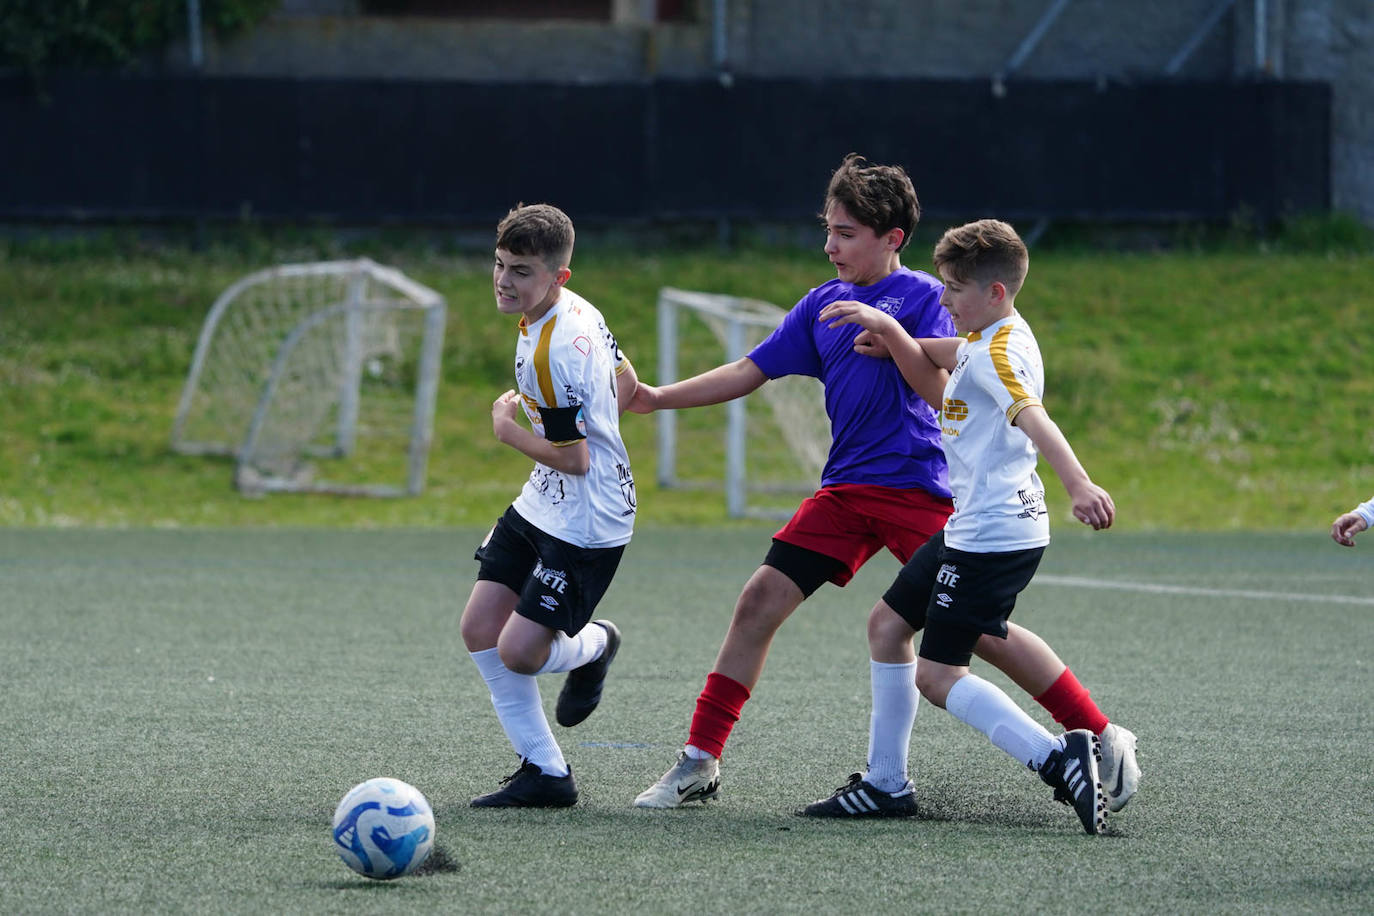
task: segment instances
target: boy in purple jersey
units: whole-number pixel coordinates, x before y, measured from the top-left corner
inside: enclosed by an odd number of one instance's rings
[[[696,706],[686,746],[674,767],[635,800],[637,807],[666,808],[716,797],[719,787],[719,759],[729,735],[761,674],[774,633],[801,602],[828,580],[843,587],[869,558],[885,547],[903,562],[942,528],[953,507],[935,412],[909,387],[894,364],[871,335],[854,328],[831,328],[818,320],[821,310],[834,301],[858,300],[892,316],[912,337],[953,337],[954,327],[940,301],[943,285],[928,274],[903,268],[899,260],[919,221],[919,201],[908,177],[901,167],[874,165],[851,153],[832,176],[824,202],[825,251],[838,276],[802,297],[771,335],[740,360],[661,388],[640,383],[628,408],[639,413],[720,403],[749,394],[770,379],[790,374],[810,375],[823,381],[833,440],[819,490],[801,503],[739,595],[726,637]],[[1074,720],[1074,727],[1106,728],[1107,721],[1071,673],[1036,636],[1012,624],[1008,640],[980,640],[977,652],[1042,701],[1058,721]],[[875,661],[902,655],[898,635],[870,627],[875,716],[914,717],[917,700],[913,674],[906,666]],[[878,748],[869,773],[891,802],[873,813],[888,815],[916,813],[905,771],[907,749]],[[1044,659],[1040,649],[1060,665],[1051,687],[1040,664],[1021,671],[1022,658]]]

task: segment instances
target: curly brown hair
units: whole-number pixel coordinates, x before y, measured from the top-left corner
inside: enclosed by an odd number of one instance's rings
[[[834,204],[839,204],[861,224],[881,234],[895,228],[902,229],[903,239],[897,250],[902,251],[911,239],[920,219],[920,204],[912,182],[902,166],[873,164],[857,153],[849,153],[832,175],[827,190],[821,218],[823,223]]]

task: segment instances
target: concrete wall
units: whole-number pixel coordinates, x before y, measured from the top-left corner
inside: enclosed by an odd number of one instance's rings
[[[695,0],[694,22],[657,25],[643,21],[645,3],[617,2],[614,22],[385,18],[358,16],[356,0],[284,0],[283,10],[254,32],[228,43],[206,42],[205,72],[216,75],[399,78],[486,81],[610,82],[729,73],[754,76],[865,76],[960,78],[1006,74],[1005,85],[1014,89],[1014,80],[1094,79],[1131,82],[1158,79],[1280,78],[1329,81],[1333,87],[1332,204],[1374,224],[1374,4],[1367,0],[1237,0],[1224,10],[1217,0],[726,0]],[[172,69],[186,66],[184,48],[168,57]],[[1255,12],[1264,11],[1268,26],[1257,34]],[[1030,41],[1039,25],[1046,25],[1038,41]],[[723,6],[725,17],[717,24],[713,14]]]

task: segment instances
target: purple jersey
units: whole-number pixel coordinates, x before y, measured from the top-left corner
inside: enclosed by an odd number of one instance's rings
[[[822,307],[839,300],[858,300],[893,315],[912,337],[952,337],[956,333],[946,311],[939,303],[943,285],[927,273],[900,268],[876,284],[861,287],[834,279],[810,291],[791,309],[777,328],[748,355],[769,379],[795,374],[816,377],[823,383],[832,442],[820,485],[846,483],[922,489],[938,497],[951,497],[936,412],[908,386],[893,360],[856,354],[851,347],[861,327],[845,324],[833,329],[816,319]]]

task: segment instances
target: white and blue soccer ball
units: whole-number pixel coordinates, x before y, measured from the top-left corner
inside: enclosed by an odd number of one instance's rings
[[[372,879],[389,880],[409,874],[425,862],[432,850],[435,837],[435,823],[431,807],[423,794],[412,786],[398,779],[381,777],[368,780],[352,788],[339,803],[333,817],[333,840],[338,856],[355,872]]]

